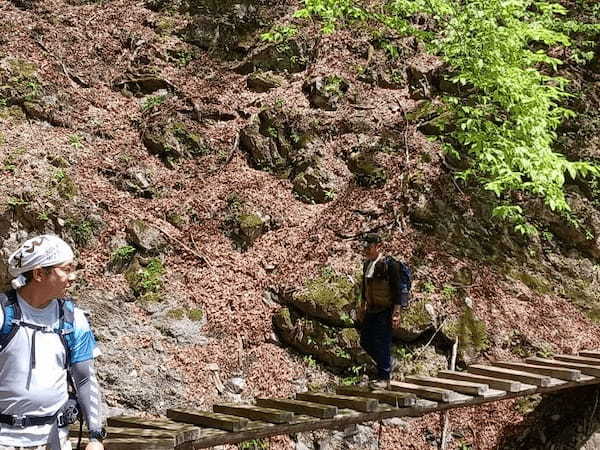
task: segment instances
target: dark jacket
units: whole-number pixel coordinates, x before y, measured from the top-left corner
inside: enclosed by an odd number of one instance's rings
[[[400,268],[397,262],[391,256],[386,256],[379,261],[375,269],[374,277],[382,276],[386,276],[390,288],[392,305],[399,305],[404,308],[408,306],[409,302],[409,285],[404,281],[400,273]],[[362,300],[366,302],[366,294],[367,286],[366,271],[368,266],[369,260],[365,260],[363,264],[363,268],[362,272],[363,276],[361,294]]]

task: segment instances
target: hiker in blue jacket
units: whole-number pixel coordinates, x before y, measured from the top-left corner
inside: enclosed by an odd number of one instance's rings
[[[70,246],[54,235],[41,235],[25,242],[9,259],[9,273],[13,276],[12,289],[0,296],[0,418],[0,450],[42,449],[53,450],[72,450],[68,438],[69,424],[75,420],[78,408],[86,420],[90,434],[86,450],[103,450],[102,440],[105,434],[102,427],[100,391],[94,368],[94,359],[99,353],[93,333],[83,312],[69,300],[63,298],[68,287],[75,278],[74,256]],[[74,394],[70,395],[69,383]]]
[[[364,253],[365,259],[363,267],[362,296],[358,312],[359,321],[362,322],[360,343],[363,348],[375,361],[377,369],[377,379],[371,383],[371,387],[381,389],[389,388],[392,366],[391,349],[393,328],[400,324],[402,309],[408,307],[411,284],[411,277],[410,270],[402,263],[389,256],[384,256],[381,252],[381,236],[370,232],[363,237]]]

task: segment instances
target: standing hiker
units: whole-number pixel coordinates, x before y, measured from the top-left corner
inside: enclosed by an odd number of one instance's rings
[[[99,354],[94,337],[84,313],[70,300],[62,298],[75,276],[74,256],[71,248],[61,239],[52,235],[42,235],[27,241],[8,259],[9,273],[13,276],[12,289],[0,296],[0,426],[0,450],[72,450],[68,438],[69,424],[75,421],[78,409],[86,420],[90,434],[86,450],[103,450],[102,440],[105,434],[102,428],[100,393],[95,373],[93,360]]]
[[[377,380],[370,384],[375,388],[389,388],[390,378],[392,370],[391,348],[393,327],[399,325],[401,316],[401,309],[408,307],[411,284],[411,277],[410,270],[403,264],[397,261],[392,257],[381,254],[381,237],[371,232],[363,237],[365,259],[363,266],[363,276],[361,302],[359,306],[358,317],[362,323],[360,344],[363,348],[375,361],[377,369]]]

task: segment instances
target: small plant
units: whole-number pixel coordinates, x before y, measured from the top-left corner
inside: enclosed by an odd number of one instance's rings
[[[164,104],[165,100],[166,102],[167,96],[165,95],[158,95],[156,96],[150,96],[146,98],[142,104],[141,108],[142,112],[147,112],[154,108]]]
[[[15,208],[15,207],[27,205],[28,203],[27,201],[18,197],[13,196],[9,196],[7,202],[8,206]]]
[[[111,265],[114,265],[119,267],[123,267],[127,265],[131,262],[136,251],[135,247],[128,245],[120,247],[113,251],[111,255],[110,260]]]
[[[135,296],[144,301],[156,301],[163,286],[163,276],[165,272],[164,266],[161,260],[157,258],[151,258],[145,266],[140,266],[135,264],[126,272],[125,277],[129,284]]]
[[[421,291],[425,293],[433,293],[435,290],[435,286],[431,281],[427,281],[421,284]]]
[[[305,355],[303,358],[304,362],[306,363],[308,367],[312,369],[316,369],[318,366],[318,365],[315,359],[312,355]]]
[[[68,220],[66,224],[75,243],[79,245],[84,246],[88,245],[92,240],[94,236],[96,230],[96,226],[92,222],[88,220],[84,220],[78,221]]]
[[[254,440],[245,441],[239,444],[238,445],[238,449],[241,450],[266,450],[270,447],[267,441],[263,439],[252,439]]]
[[[292,38],[296,35],[298,31],[295,27],[291,26],[277,26],[268,32],[264,33],[260,35],[261,40],[278,44],[285,42]]]
[[[78,150],[82,148],[83,148],[82,136],[81,136],[77,134],[73,134],[68,136],[69,143],[74,149]]]
[[[59,169],[52,175],[52,183],[55,187],[60,197],[67,199],[73,198],[77,193],[77,187],[72,179],[64,169]]]
[[[27,92],[25,99],[28,101],[32,101],[36,100],[41,94],[42,92],[42,87],[40,83],[36,80],[30,80],[25,83],[25,85]]]
[[[444,285],[442,292],[443,297],[447,300],[450,300],[456,296],[457,290],[456,288],[450,285]]]

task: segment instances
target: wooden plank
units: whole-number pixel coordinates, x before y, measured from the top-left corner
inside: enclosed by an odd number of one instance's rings
[[[502,367],[510,369],[528,371],[526,372],[536,373],[568,381],[579,381],[582,375],[580,371],[572,369],[551,367],[519,362],[512,362],[500,361],[492,363],[495,366]]]
[[[153,429],[165,430],[175,432],[176,445],[186,442],[199,439],[202,435],[220,430],[206,430],[187,424],[178,423],[165,419],[151,419],[126,416],[115,416],[107,418],[107,425],[109,426],[130,428]]]
[[[397,407],[408,407],[416,405],[416,397],[414,394],[398,392],[394,392],[385,390],[372,390],[371,388],[364,386],[343,386],[341,385],[336,387],[336,393],[343,395],[363,397],[366,398],[372,398],[390,405]]]
[[[465,394],[479,396],[484,394],[489,389],[489,385],[485,384],[458,380],[450,380],[437,377],[423,376],[408,376],[405,380],[410,383],[446,389]]]
[[[104,440],[103,445],[105,450],[171,450],[175,448],[172,440],[167,439],[145,438],[108,438]],[[77,444],[77,439],[70,439],[73,448],[76,448]],[[88,442],[87,438],[82,439],[82,448],[85,448]]]
[[[371,398],[365,398],[342,395],[325,393],[306,392],[304,393],[296,393],[296,399],[335,406],[342,408],[347,408],[362,412],[372,412],[376,410],[378,406],[378,400]]]
[[[175,446],[175,437],[176,433],[171,431],[156,429],[125,428],[121,427],[113,427],[109,426],[105,428],[108,437],[113,438],[127,438],[131,437],[142,438],[167,439],[172,439]],[[79,424],[72,424],[69,429],[69,437],[77,437],[79,434]],[[88,435],[87,427],[84,427],[83,432],[84,437]]]
[[[518,381],[480,375],[464,372],[460,372],[446,370],[438,372],[438,377],[456,380],[468,381],[478,383],[482,383],[487,384],[491,388],[501,390],[512,393],[517,393],[525,391],[535,391],[536,386],[523,384]]]
[[[263,408],[250,405],[234,404],[218,404],[213,406],[213,411],[219,413],[242,417],[266,422],[279,424],[289,422],[293,419],[294,414],[290,412],[267,408]]]
[[[600,359],[580,356],[572,355],[558,355],[554,356],[555,361],[556,360],[584,364],[595,366],[600,366]]]
[[[337,415],[338,412],[337,407],[333,406],[299,400],[287,399],[256,398],[256,404],[261,407],[285,410],[300,414],[321,418],[321,419],[332,418]]]
[[[509,369],[498,367],[482,365],[468,366],[468,371],[472,373],[488,376],[499,376],[503,378],[511,379],[541,387],[549,387],[558,385],[564,383],[564,381],[555,379],[548,376],[535,374],[528,372]]]
[[[175,421],[190,424],[214,428],[232,432],[240,431],[248,425],[248,419],[229,415],[199,410],[183,409],[167,409],[167,417]]]
[[[585,364],[568,362],[566,361],[560,361],[551,359],[547,359],[536,357],[529,357],[531,358],[526,358],[526,362],[533,364],[554,367],[576,369],[582,373],[589,376],[600,377],[600,367]]]
[[[427,387],[415,384],[393,381],[392,381],[390,386],[392,390],[400,392],[406,392],[411,393],[428,400],[447,403],[457,403],[465,401],[469,399],[468,397],[450,390],[431,387]]]
[[[589,358],[600,359],[600,351],[580,351],[579,354],[579,356],[585,357]]]
[[[252,439],[256,439],[285,434],[288,434],[326,429],[339,429],[349,425],[382,420],[386,418],[411,416],[417,414],[421,414],[414,408],[409,408],[399,409],[390,407],[382,408],[378,407],[375,412],[361,413],[354,410],[339,410],[338,415],[331,419],[314,419],[308,422],[293,424],[274,424],[270,427],[251,431],[244,431],[236,433],[226,433],[221,436],[216,436],[204,438],[195,442],[189,442],[177,447],[177,450],[194,450],[226,444],[233,444]]]

